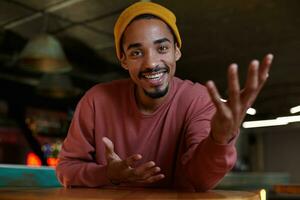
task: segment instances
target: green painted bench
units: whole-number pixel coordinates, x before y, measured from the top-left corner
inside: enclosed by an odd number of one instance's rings
[[[55,169],[51,167],[30,167],[23,165],[8,165],[0,164],[0,187],[62,187],[58,181],[55,174]],[[246,173],[236,172],[238,173],[228,173],[224,178],[218,185],[216,189],[235,189],[239,190],[244,189],[261,189],[259,188],[269,189],[275,184],[285,184],[289,183],[289,174],[285,173],[256,173],[252,172]]]
[[[25,165],[16,165],[0,164],[0,187],[62,187],[60,183],[58,181],[55,174],[55,169],[51,167],[41,166],[43,167],[29,167]]]

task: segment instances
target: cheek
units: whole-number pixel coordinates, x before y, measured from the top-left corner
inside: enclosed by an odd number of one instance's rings
[[[174,72],[176,68],[176,61],[173,56],[171,57],[170,58],[165,60],[165,63],[169,66],[170,70],[170,73],[174,73]]]
[[[138,65],[133,65],[135,64],[131,65],[128,69],[130,76],[133,78],[137,76],[138,76],[139,72],[139,68],[135,66],[137,66]]]
[[[171,67],[170,71],[170,75],[173,76],[175,75],[176,69],[176,64],[175,64]]]

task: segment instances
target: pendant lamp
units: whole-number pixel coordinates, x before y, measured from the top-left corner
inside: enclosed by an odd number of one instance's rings
[[[49,34],[44,33],[35,37],[29,41],[23,50],[20,55],[19,61],[20,67],[24,70],[32,72],[43,73],[63,73],[68,72],[72,70],[72,68],[65,55],[62,47],[59,41],[53,36]]]
[[[42,76],[42,77],[39,84],[36,89],[38,94],[42,96],[54,98],[70,98],[79,95],[81,92],[79,88],[74,87],[70,78],[67,74],[47,73]]]

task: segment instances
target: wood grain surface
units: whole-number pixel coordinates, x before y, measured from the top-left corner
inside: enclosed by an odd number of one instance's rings
[[[273,188],[274,192],[281,194],[296,194],[300,195],[300,185],[298,184],[287,184],[285,185],[274,185]],[[300,199],[300,196],[299,197]]]
[[[259,194],[251,192],[241,191],[218,190],[214,190],[207,192],[203,193],[195,192],[183,192],[167,190],[149,189],[107,189],[75,188],[18,188],[0,188],[0,199],[13,200],[42,200],[52,200],[56,199],[63,200],[88,200],[86,199],[93,200],[110,200],[114,199],[127,200],[132,199],[136,200],[140,199],[155,200],[195,200],[199,199],[218,200],[222,199],[239,200],[260,200]]]

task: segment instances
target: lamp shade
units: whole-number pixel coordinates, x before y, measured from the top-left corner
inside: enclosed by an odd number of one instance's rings
[[[41,34],[34,38],[28,42],[23,50],[20,55],[19,63],[21,68],[27,71],[45,73],[62,73],[71,71],[72,67],[67,60],[62,47],[58,40],[55,37],[48,34]]]
[[[36,89],[37,89],[37,93],[42,96],[54,98],[68,98],[73,97],[80,94],[80,89],[73,86],[72,82],[70,78],[67,74],[62,74],[53,73],[49,74],[44,74],[41,79],[39,84]]]

